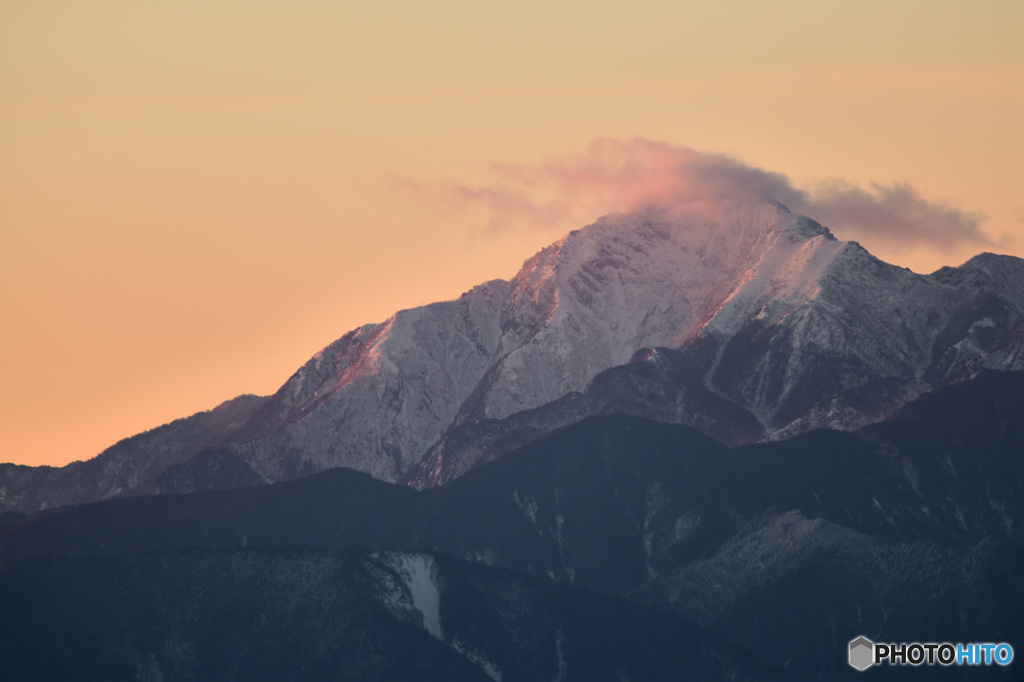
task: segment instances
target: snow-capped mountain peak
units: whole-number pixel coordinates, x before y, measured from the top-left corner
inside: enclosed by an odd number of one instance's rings
[[[269,399],[246,402],[228,428],[196,438],[148,463],[132,460],[130,443],[99,458],[124,480],[104,490],[181,491],[212,485],[223,470],[244,481],[279,481],[337,466],[353,467],[388,481],[399,480],[452,434],[482,420],[497,424],[570,395],[585,394],[598,375],[637,358],[669,383],[676,369],[697,378],[685,400],[675,388],[592,402],[604,411],[626,403],[642,413],[650,400],[681,400],[676,406],[650,407],[671,420],[714,427],[715,416],[692,414],[693,396],[731,412],[723,423],[743,424],[740,439],[762,434],[787,435],[818,426],[852,428],[883,417],[924,390],[968,376],[981,367],[1024,370],[1024,260],[987,254],[925,277],[879,261],[856,243],[837,241],[827,228],[776,203],[710,203],[606,216],[568,235],[529,258],[513,279],[489,281],[452,300],[398,312],[386,321],[354,329],[316,354]],[[648,348],[675,349],[683,353],[665,365]],[[585,415],[568,410],[538,429]]]

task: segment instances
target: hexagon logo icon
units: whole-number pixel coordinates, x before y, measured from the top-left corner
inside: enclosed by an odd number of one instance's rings
[[[849,665],[862,672],[873,664],[873,655],[874,643],[863,636],[861,636],[849,642]]]

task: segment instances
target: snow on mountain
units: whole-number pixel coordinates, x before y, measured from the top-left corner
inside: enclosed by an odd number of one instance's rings
[[[584,390],[600,372],[628,363],[641,348],[682,349],[706,391],[756,417],[765,433],[789,435],[818,426],[852,428],[883,418],[920,393],[983,368],[1024,369],[1024,260],[987,254],[925,277],[879,261],[854,242],[839,242],[822,226],[775,203],[710,203],[684,209],[651,208],[633,214],[608,216],[561,239],[529,259],[511,281],[495,280],[472,289],[457,299],[399,312],[386,321],[353,330],[315,355],[272,396],[252,406],[244,423],[197,440],[211,445],[197,456],[194,450],[164,453],[165,474],[103,487],[125,493],[168,492],[289,479],[337,466],[349,466],[388,481],[397,481],[452,430],[484,420],[502,420]],[[116,461],[144,456],[143,435],[137,445],[97,457],[98,466],[117,471]],[[0,470],[1,484],[17,477]]]
[[[423,627],[428,633],[439,639],[444,640],[441,619],[441,590],[433,557],[427,554],[412,554],[397,552],[377,553],[372,557],[379,562],[377,567],[385,604],[394,615]]]
[[[972,341],[984,329],[1003,336],[1024,319],[1024,293],[1018,259],[1008,259],[986,268],[972,262],[958,275],[922,276],[877,260],[857,244],[837,241],[826,228],[775,203],[711,205],[685,212],[658,209],[606,217],[561,239],[529,259],[511,282],[494,281],[471,290],[457,300],[400,312],[383,324],[355,330],[317,355],[254,418],[250,440],[231,447],[266,480],[279,480],[333,466],[352,466],[386,480],[397,480],[452,427],[482,419],[502,419],[583,389],[599,372],[628,362],[637,350],[648,347],[691,348],[706,356],[707,384],[716,393],[753,412],[769,432],[789,426],[793,432],[821,424],[816,421],[797,422],[822,401],[885,378],[925,383],[914,390],[905,388],[891,409],[962,368],[969,355],[991,351],[994,340]],[[977,291],[984,291],[1000,322],[958,330],[956,325],[978,308]],[[998,267],[1019,275],[1015,280],[991,275]],[[871,420],[861,415],[850,426]]]
[[[642,253],[647,282],[630,281],[630,294],[655,305],[619,305],[612,324],[631,319],[636,335],[623,342],[623,347],[665,346],[682,350],[682,354],[640,352],[645,368],[632,363],[616,375],[607,374],[543,407],[503,416],[478,410],[472,417],[497,417],[497,421],[463,421],[430,449],[422,462],[405,480],[419,487],[441,484],[544,433],[591,415],[616,411],[684,423],[731,443],[746,442],[756,432],[744,424],[743,414],[752,414],[770,439],[781,439],[818,427],[851,430],[889,417],[903,405],[939,385],[966,378],[979,369],[1024,369],[1024,260],[984,254],[960,267],[925,276],[879,261],[856,243],[837,241],[819,224],[776,207],[760,206],[762,213],[736,207],[719,222],[672,221],[666,214],[609,218],[585,230],[593,235],[600,226],[617,225],[620,230],[591,242],[608,253],[607,243],[619,244],[657,233],[657,244]],[[587,305],[601,291],[606,300],[615,297],[599,288],[588,296],[562,297],[577,309],[562,312],[566,320],[589,312]],[[594,265],[593,258],[564,279],[570,280]],[[628,269],[615,264],[610,286]],[[704,380],[695,386],[690,377],[693,368]]]
[[[718,351],[708,375],[712,389],[752,410],[768,428],[781,428],[803,417],[820,402],[883,380],[899,379],[906,388],[936,386],[962,377],[979,368],[1021,369],[1020,356],[1009,347],[1000,350],[1024,318],[1024,260],[998,256],[1005,276],[966,286],[959,279],[974,269],[972,262],[948,273],[924,276],[881,262],[855,243],[841,243],[824,269],[806,268],[804,274],[815,273],[812,293],[803,301],[790,293],[792,279],[784,278],[754,287],[747,296],[736,295],[702,331],[702,341]],[[906,391],[907,400],[920,394],[921,388]],[[805,423],[805,427],[839,424]]]
[[[476,401],[468,406],[462,418],[501,417],[535,406],[583,386],[600,371],[627,362],[638,348],[657,346],[680,347],[695,336],[736,291],[737,282],[770,277],[806,245],[799,236],[812,232],[821,240],[809,250],[815,252],[832,239],[827,230],[776,205],[732,205],[718,211],[678,216],[660,211],[606,217],[586,229],[573,232],[526,263],[515,279],[502,312],[502,334],[496,361],[490,369]],[[791,288],[803,288],[795,271]]]
[[[660,211],[606,217],[584,230],[575,231],[531,258],[511,282],[495,281],[469,291],[457,300],[400,312],[381,325],[361,327],[323,350],[291,378],[252,421],[248,442],[232,447],[267,480],[278,480],[334,466],[353,466],[386,480],[397,480],[450,426],[482,418],[500,418],[544,404],[585,386],[598,372],[627,362],[637,349],[652,346],[682,347],[719,315],[743,316],[737,305],[770,281],[779,307],[791,307],[814,296],[821,270],[842,248],[824,228],[775,204],[728,206],[717,211],[679,216]]]
[[[456,300],[399,312],[381,325],[367,325],[353,331],[319,352],[288,381],[249,422],[243,439],[250,442],[235,448],[267,480],[289,478],[333,466],[352,466],[386,480],[393,480],[409,467],[424,442],[436,441],[485,372],[498,347],[500,310],[510,284],[497,280],[477,287]]]

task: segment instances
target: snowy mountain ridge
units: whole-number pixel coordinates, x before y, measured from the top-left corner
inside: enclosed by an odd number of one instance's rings
[[[699,336],[703,328],[734,328],[766,290],[776,308],[761,314],[779,316],[814,297],[820,272],[843,247],[824,228],[778,205],[729,206],[718,215],[672,216],[660,211],[606,217],[586,229],[573,232],[528,260],[512,282],[494,281],[471,290],[457,300],[400,312],[381,325],[364,326],[324,349],[291,378],[252,423],[268,447],[239,446],[270,481],[285,475],[278,452],[321,450],[327,462],[352,464],[385,480],[396,480],[449,426],[483,418],[498,419],[539,406],[585,386],[598,372],[627,362],[640,347],[680,347]]]
[[[707,395],[753,415],[770,437],[788,436],[819,426],[847,429],[886,417],[905,402],[934,387],[967,377],[979,368],[1024,369],[1024,260],[984,254],[961,266],[922,276],[877,260],[855,242],[840,242],[815,221],[767,203],[710,203],[695,209],[650,208],[633,214],[608,216],[559,240],[530,258],[511,281],[492,280],[455,299],[399,312],[384,322],[357,327],[313,356],[271,397],[221,407],[233,416],[200,427],[188,420],[128,440],[81,466],[92,467],[93,492],[68,482],[71,473],[32,474],[31,491],[16,482],[28,474],[0,466],[0,503],[14,509],[31,509],[119,494],[169,492],[287,480],[337,466],[351,467],[388,481],[402,480],[427,452],[457,430],[478,423],[499,423],[572,394],[585,394],[601,373],[627,364],[646,348],[677,349]],[[682,407],[669,418],[700,427]],[[199,429],[183,443],[175,429]],[[569,410],[561,419],[584,417]]]

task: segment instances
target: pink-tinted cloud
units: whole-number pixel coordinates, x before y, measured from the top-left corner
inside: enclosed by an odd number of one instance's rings
[[[583,225],[606,213],[628,212],[649,204],[680,208],[739,201],[775,201],[826,224],[841,239],[860,239],[895,249],[925,245],[945,251],[967,245],[986,245],[992,242],[979,228],[985,216],[963,211],[945,203],[927,199],[908,183],[872,184],[868,189],[840,180],[831,180],[811,189],[796,188],[787,176],[753,167],[723,155],[700,152],[690,148],[637,138],[625,141],[598,138],[582,155],[548,161],[536,166],[497,164],[492,167],[494,182],[485,186],[456,185],[448,188],[446,196],[457,204],[483,205],[490,211],[493,227],[539,227],[562,231]]]
[[[966,245],[992,245],[991,239],[979,228],[985,217],[982,213],[966,212],[942,202],[927,199],[909,183],[895,183],[888,185],[873,182],[869,190],[835,179],[823,184],[810,196],[806,205],[798,207],[822,223],[835,225],[838,236],[849,239],[867,239],[895,247],[918,244],[931,246],[940,250],[949,250]]]

